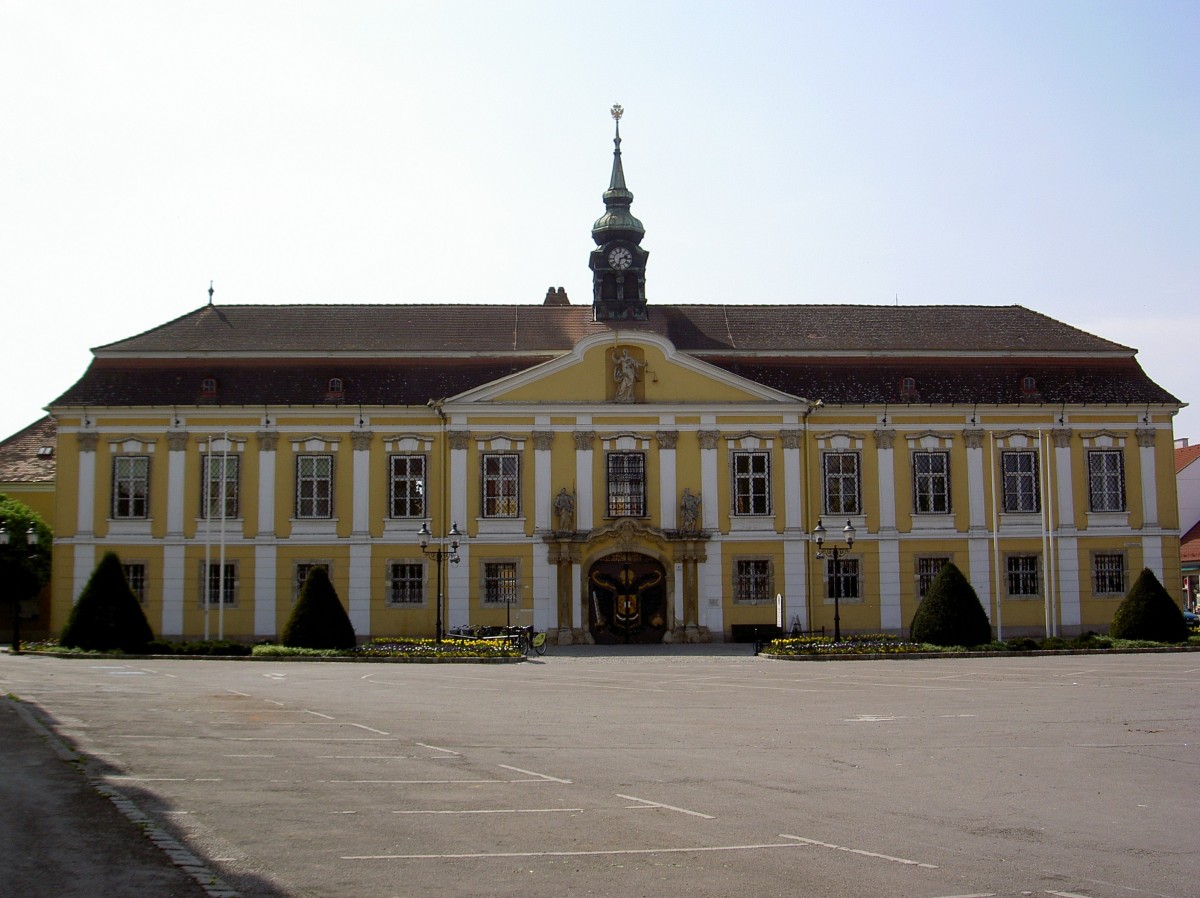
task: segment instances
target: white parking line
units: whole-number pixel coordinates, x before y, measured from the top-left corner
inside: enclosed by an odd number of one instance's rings
[[[462,810],[396,810],[391,813],[402,815],[465,815],[541,813],[581,813],[585,810],[581,808],[529,808],[527,809],[484,809]]]
[[[571,784],[572,781],[551,776],[507,765],[501,764],[501,768],[536,777],[540,779],[565,784]]]
[[[638,849],[516,852],[438,854],[343,856],[342,860],[377,860],[480,859],[605,856],[619,856],[698,853],[774,849],[790,849],[807,847],[801,844],[791,842],[717,846],[705,846],[685,848],[660,848]]]
[[[716,819],[714,816],[649,800],[627,795],[617,793],[617,797],[632,801],[641,802],[640,807],[644,807],[664,809],[673,811],[706,819]]]
[[[441,752],[453,755],[459,755],[459,752],[449,749],[429,744],[417,742],[416,744],[422,747]]]
[[[938,866],[913,860],[895,857],[869,851],[847,847],[787,834],[780,834],[780,838],[794,839],[804,844],[832,849],[902,864],[920,867],[926,869],[939,869]]]

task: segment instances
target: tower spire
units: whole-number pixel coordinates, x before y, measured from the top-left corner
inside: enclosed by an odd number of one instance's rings
[[[598,249],[592,251],[589,266],[593,272],[593,313],[596,320],[631,319],[646,320],[645,266],[649,254],[639,246],[646,232],[643,225],[630,211],[633,195],[626,185],[622,162],[620,124],[624,111],[620,104],[614,104],[610,110],[615,126],[613,161],[609,186],[602,196],[607,211],[593,224],[592,237]]]

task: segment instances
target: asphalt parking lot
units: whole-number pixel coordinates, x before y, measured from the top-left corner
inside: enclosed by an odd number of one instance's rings
[[[771,661],[732,647],[692,653],[617,654],[563,649],[518,665],[471,665],[85,660],[0,656],[0,689],[19,700],[25,714],[80,751],[94,783],[145,817],[141,828],[197,863],[184,866],[194,880],[209,872],[207,895],[242,896],[636,896],[1051,896],[1188,898],[1199,894],[1197,772],[1199,655],[1186,654],[812,663]]]

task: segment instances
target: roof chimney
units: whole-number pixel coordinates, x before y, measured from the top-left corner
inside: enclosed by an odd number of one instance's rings
[[[544,306],[569,306],[570,304],[567,294],[564,288],[560,286],[556,288],[552,286],[548,290],[544,302]]]

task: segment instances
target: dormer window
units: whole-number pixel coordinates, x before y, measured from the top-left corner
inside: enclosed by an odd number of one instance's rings
[[[1036,378],[1030,375],[1026,375],[1022,378],[1021,385],[1022,394],[1033,395],[1039,392]]]
[[[327,386],[327,398],[336,399],[342,398],[344,394],[344,384],[342,378],[336,377],[329,379]]]
[[[211,398],[216,396],[218,387],[216,378],[208,377],[201,380],[201,396],[204,398]]]
[[[919,396],[916,379],[912,377],[902,377],[900,384],[900,394],[902,399],[907,400],[916,400]]]
[[[53,457],[54,451],[54,446],[43,446],[38,448],[37,455],[40,458],[48,458]]]

